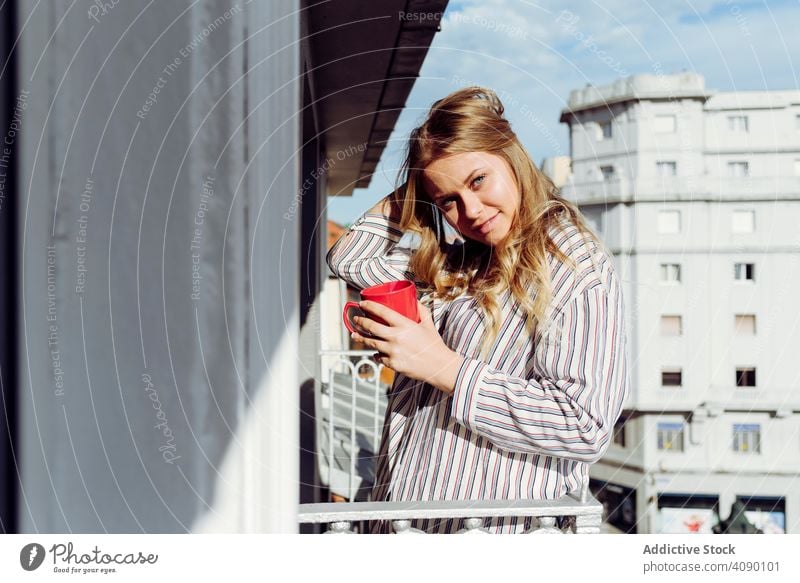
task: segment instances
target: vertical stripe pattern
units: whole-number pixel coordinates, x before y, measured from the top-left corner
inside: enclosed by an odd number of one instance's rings
[[[544,322],[530,338],[509,290],[500,299],[503,323],[486,362],[478,355],[485,323],[476,300],[465,294],[447,303],[437,299],[432,303],[433,318],[446,345],[466,358],[457,375],[454,393],[450,396],[399,373],[391,388],[371,499],[392,501],[506,499],[554,499],[578,488],[590,464],[598,460],[606,450],[629,387],[621,284],[609,257],[593,242],[585,239],[574,225],[564,220],[549,232],[559,249],[576,263],[575,269],[549,256],[553,295]],[[398,224],[384,216],[368,213],[359,218],[328,254],[327,263],[334,274],[361,289],[396,279],[414,279],[409,269],[410,251],[396,246],[402,235]],[[521,532],[530,528],[530,519],[500,518],[485,521],[488,530],[503,533]],[[430,532],[455,532],[465,527],[462,519],[419,520],[411,526]],[[374,523],[374,532],[390,532],[388,522]]]

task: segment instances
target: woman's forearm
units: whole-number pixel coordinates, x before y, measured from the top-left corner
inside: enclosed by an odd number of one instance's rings
[[[333,246],[327,254],[326,261],[333,274],[360,289],[394,280],[411,279],[408,272],[409,256],[408,251],[396,246],[403,234],[398,225],[400,214],[388,195],[363,214]]]

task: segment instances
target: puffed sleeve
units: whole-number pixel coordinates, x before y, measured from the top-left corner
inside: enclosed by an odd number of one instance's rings
[[[613,427],[622,410],[623,402],[629,390],[623,305],[619,281],[614,277],[609,285],[599,282],[581,292],[556,315],[554,332],[534,348],[534,378],[516,378],[474,359],[466,359],[460,367],[456,380],[451,412],[456,421],[486,438],[499,447],[514,452],[546,454],[591,464],[601,458],[608,446]]]
[[[403,234],[398,223],[389,217],[381,214],[367,212],[361,216],[328,252],[326,260],[332,273],[359,289],[388,282],[393,280],[414,279],[408,269],[411,250],[397,246]]]

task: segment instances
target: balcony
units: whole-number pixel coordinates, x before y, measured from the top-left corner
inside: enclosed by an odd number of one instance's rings
[[[380,445],[381,431],[387,403],[387,376],[382,366],[371,358],[373,351],[322,351],[321,356],[322,381],[316,398],[317,412],[317,457],[321,482],[334,494],[346,498],[350,502],[300,504],[299,523],[327,525],[327,533],[366,533],[370,521],[390,521],[393,532],[399,534],[425,533],[412,527],[412,521],[419,519],[464,519],[465,528],[459,533],[488,533],[483,526],[485,519],[507,517],[531,518],[530,534],[591,534],[600,532],[603,507],[590,493],[587,479],[579,490],[556,500],[470,500],[383,502],[368,501],[375,474],[374,461]]]

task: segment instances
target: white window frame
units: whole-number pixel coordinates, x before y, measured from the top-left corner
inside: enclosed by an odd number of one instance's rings
[[[742,178],[749,177],[750,175],[749,161],[739,160],[727,162],[728,172],[728,176],[732,178]]]
[[[613,124],[612,120],[608,120],[610,121],[597,122],[597,137],[598,141],[605,141],[612,140],[614,132],[612,123]],[[608,130],[606,133],[606,128]]]
[[[736,366],[735,371],[736,376],[735,381],[735,387],[738,389],[754,389],[758,387],[757,380],[758,380],[757,373],[757,367],[747,365],[749,366]],[[753,372],[754,380],[754,384],[750,385],[740,385],[738,382],[741,372],[745,371],[745,370]]]
[[[734,132],[749,133],[749,119],[747,115],[743,114],[735,114],[733,115],[727,115],[728,127],[729,131]]]
[[[616,168],[612,165],[602,165],[598,167],[603,182],[607,182],[611,181],[616,178]]]
[[[657,422],[657,451],[682,452],[685,450],[685,427],[684,423],[676,422]],[[675,447],[666,447],[666,443],[672,443],[677,442]]]
[[[656,161],[656,167],[657,175],[660,177],[672,177],[677,176],[677,162],[675,161],[665,160],[667,161]]]
[[[666,389],[681,388],[684,386],[683,371],[682,367],[662,367],[661,372],[661,387]],[[680,384],[664,384],[664,374],[674,374],[676,373],[680,375]]]
[[[662,263],[660,266],[660,272],[661,282],[665,284],[680,284],[682,279],[681,267],[682,267],[680,263]],[[669,277],[671,275],[676,275],[677,277],[673,278]]]
[[[681,315],[672,314],[668,315],[660,315],[660,335],[663,337],[678,337],[683,336],[683,321]],[[673,329],[677,329],[677,333],[667,333]],[[672,324],[677,320],[677,328]]]
[[[734,279],[736,282],[747,283],[751,283],[755,282],[755,270],[756,264],[749,262],[734,262]],[[752,278],[746,278],[747,268],[748,265],[753,267],[750,270]]]
[[[734,334],[738,336],[755,336],[757,333],[757,319],[755,314],[734,314]]]
[[[749,423],[735,423],[733,426],[733,435],[732,448],[734,452],[746,454],[761,454],[761,425]]]

